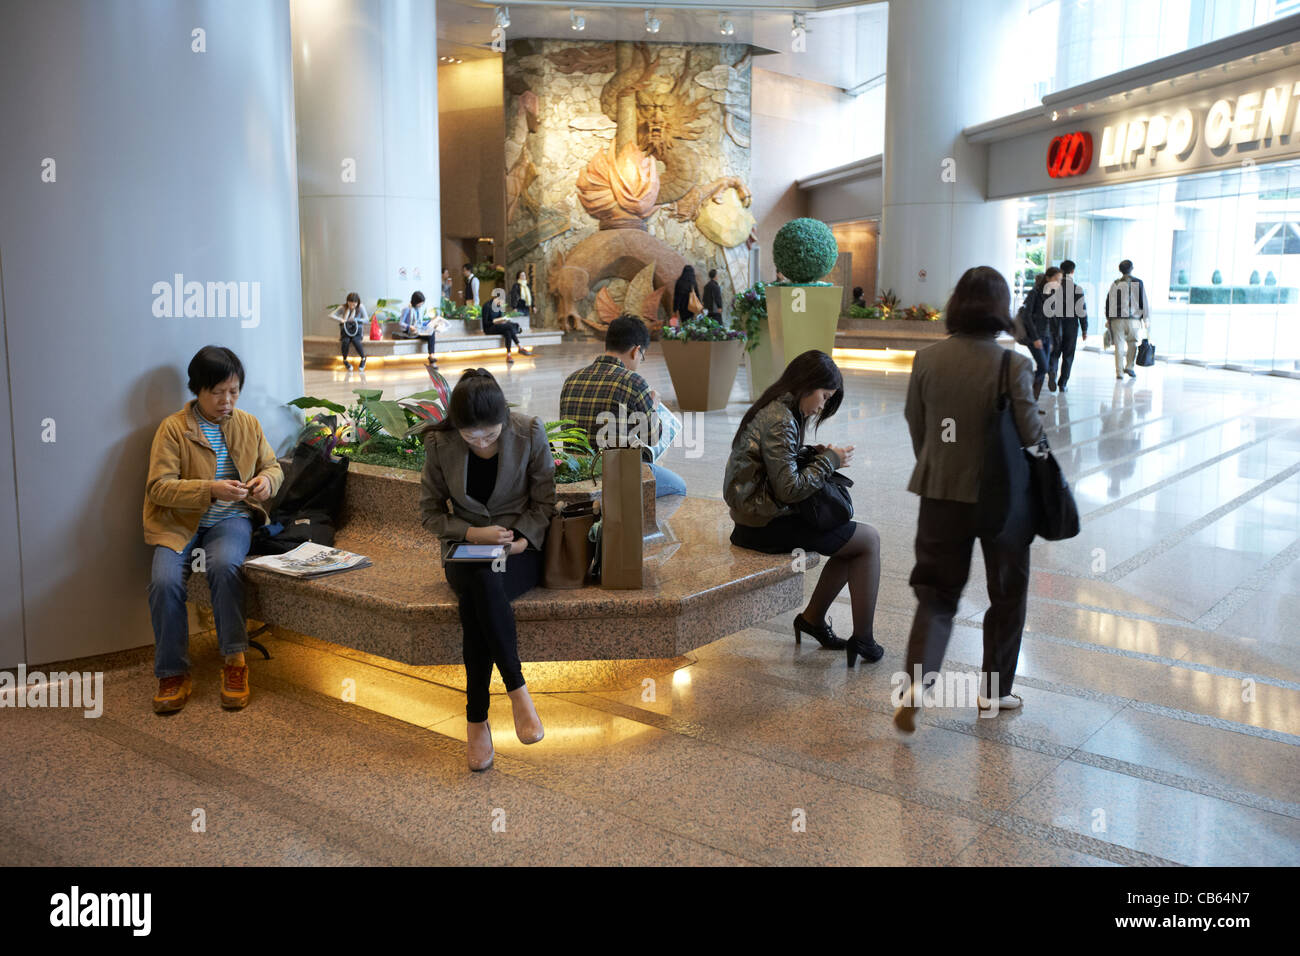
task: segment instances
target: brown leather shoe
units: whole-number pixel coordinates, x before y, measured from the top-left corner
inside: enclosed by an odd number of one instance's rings
[[[160,678],[158,690],[153,699],[153,708],[156,713],[168,713],[182,709],[191,693],[192,689],[192,680],[189,674]]]
[[[250,692],[248,680],[249,669],[247,665],[228,665],[223,665],[222,672],[221,703],[224,708],[231,709],[241,709],[247,705],[250,699]]]

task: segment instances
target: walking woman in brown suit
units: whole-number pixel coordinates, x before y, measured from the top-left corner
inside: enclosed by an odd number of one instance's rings
[[[995,340],[998,332],[1011,331],[1009,287],[1001,274],[989,267],[976,267],[963,273],[944,311],[950,337],[915,354],[905,411],[917,460],[908,489],[921,496],[915,551],[916,564],[909,580],[919,601],[907,648],[906,671],[910,680],[919,666],[923,675],[938,673],[949,640],[958,603],[968,577],[973,544],[978,537],[984,554],[991,605],[983,621],[984,647],[979,706],[986,709],[1015,709],[1021,700],[1011,693],[1026,612],[1030,544],[1033,534],[1027,501],[1015,509],[1006,529],[995,538],[978,533],[980,478],[988,427],[997,401],[1004,347]],[[1034,396],[1034,370],[1029,358],[1011,351],[1008,389],[1020,440],[1026,447],[1044,437]],[[920,688],[914,684],[906,689],[894,721],[905,732],[913,732],[920,704]],[[996,690],[985,686],[996,676]]]

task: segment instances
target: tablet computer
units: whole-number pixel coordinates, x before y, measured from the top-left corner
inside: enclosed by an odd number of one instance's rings
[[[491,561],[503,555],[506,551],[506,545],[494,545],[474,544],[463,541],[448,542],[444,550],[444,562],[458,562]]]

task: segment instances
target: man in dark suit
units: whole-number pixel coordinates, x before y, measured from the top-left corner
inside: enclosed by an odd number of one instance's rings
[[[708,273],[708,281],[705,285],[702,293],[704,309],[710,317],[720,322],[723,314],[723,300],[720,286],[716,279],[717,269],[710,269]]]
[[[1054,384],[1062,392],[1066,391],[1080,332],[1085,343],[1088,331],[1086,306],[1083,289],[1076,284],[1073,277],[1077,264],[1068,258],[1060,264],[1061,275],[1055,295],[1050,296],[1045,306],[1057,321],[1056,329],[1057,335],[1052,339],[1049,360],[1049,382]]]

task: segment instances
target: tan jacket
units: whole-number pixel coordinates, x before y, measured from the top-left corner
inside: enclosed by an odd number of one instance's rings
[[[144,538],[147,544],[165,546],[177,552],[181,552],[198,530],[199,521],[212,502],[211,487],[216,471],[216,453],[200,431],[192,400],[160,424],[152,444],[143,511]],[[272,496],[278,491],[283,480],[283,473],[256,417],[237,408],[222,428],[222,435],[241,482],[248,482],[264,474],[270,481]],[[250,497],[243,502],[252,512],[250,516],[255,527],[268,520],[265,506]]]
[[[511,413],[500,434],[496,483],[487,503],[469,497],[466,488],[469,448],[456,429],[431,429],[425,434],[426,460],[422,481],[421,513],[423,526],[441,539],[463,540],[469,528],[496,525],[517,530],[534,549],[541,550],[552,517],[557,512],[553,454],[540,418]]]
[[[1001,359],[1005,350],[992,335],[956,334],[916,352],[904,411],[917,461],[907,490],[927,498],[977,503],[987,430],[996,402]],[[1017,427],[1022,443],[1027,446],[1043,438],[1043,428],[1033,395],[1033,362],[1013,349],[1009,369],[1009,391]]]
[[[788,392],[761,408],[734,441],[724,474],[724,497],[735,524],[763,528],[775,518],[795,513],[797,503],[815,494],[841,465],[838,455],[828,449],[818,453],[801,471],[797,462],[801,439],[801,430],[795,414],[795,400]]]

